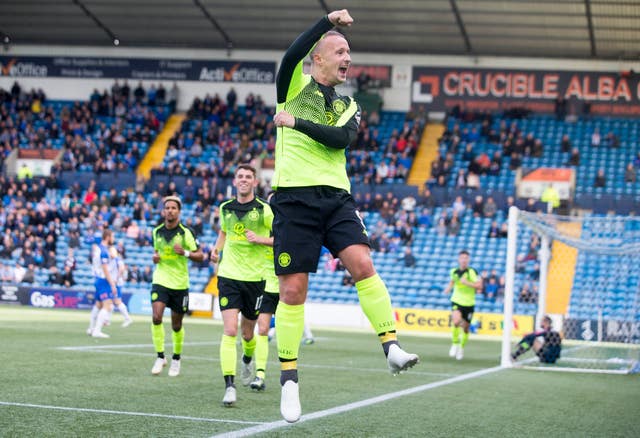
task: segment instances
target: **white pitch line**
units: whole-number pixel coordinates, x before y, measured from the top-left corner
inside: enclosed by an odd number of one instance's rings
[[[225,423],[229,423],[247,425],[259,425],[265,423],[253,421],[227,420],[223,419],[207,418],[185,416],[173,415],[168,415],[153,413],[136,412],[83,408],[66,407],[62,406],[41,405],[26,403],[8,402],[0,401],[0,405],[31,408],[80,412],[134,416],[163,418],[173,420],[182,420],[202,422]]]
[[[57,347],[58,350],[86,352],[127,356],[144,356],[149,357],[150,353],[141,353],[133,351],[115,351],[119,349],[136,348],[153,348],[152,344],[113,344],[111,345],[91,345],[75,347]],[[346,365],[342,366],[336,365],[325,365],[301,364],[299,368],[303,369],[307,368],[339,370],[382,373],[386,374],[390,371],[382,368],[360,368]],[[421,376],[452,377],[456,375],[449,373],[436,373],[425,371],[416,371],[411,373]],[[214,357],[192,356],[184,356],[185,361],[196,360],[208,362],[220,362],[220,360]],[[202,342],[190,344],[193,345],[212,345],[212,343]],[[274,365],[279,365],[280,362],[269,361],[268,363]],[[217,345],[219,342],[213,344]]]
[[[69,351],[78,351],[108,349],[135,348],[147,348],[145,347],[153,348],[153,344],[107,344],[103,345],[99,344],[97,345],[76,346],[56,347],[59,349]],[[219,345],[219,341],[204,341],[200,342],[192,342],[184,343],[185,346],[191,346],[214,345]]]
[[[397,398],[425,391],[479,377],[496,372],[504,368],[498,366],[461,375],[448,379],[419,386],[396,392],[386,394],[372,398],[304,415],[302,415],[299,421],[295,424],[343,413],[391,400]],[[269,423],[266,423],[232,432],[224,433],[212,436],[211,438],[236,438],[250,436],[259,433],[267,432],[293,425],[282,420]]]

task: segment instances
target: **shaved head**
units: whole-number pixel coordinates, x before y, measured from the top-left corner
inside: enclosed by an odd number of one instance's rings
[[[316,53],[321,52],[324,47],[326,43],[325,39],[329,37],[338,37],[346,40],[346,38],[343,34],[339,32],[334,30],[329,30],[331,31],[326,32],[313,48],[309,54],[310,60],[313,61],[313,58]]]

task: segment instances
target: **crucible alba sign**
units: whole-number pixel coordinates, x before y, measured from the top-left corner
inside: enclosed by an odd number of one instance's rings
[[[580,113],[585,102],[591,103],[591,114],[626,115],[640,115],[640,75],[629,72],[597,72],[550,70],[517,70],[468,68],[414,67],[412,74],[412,104],[424,104],[429,111],[443,111],[456,105],[469,110],[484,110],[495,111],[515,107],[523,107],[542,112],[554,112],[554,101],[560,97],[565,99],[568,103],[567,109]]]

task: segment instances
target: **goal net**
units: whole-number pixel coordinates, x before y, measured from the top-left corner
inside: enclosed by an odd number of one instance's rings
[[[505,367],[513,366],[558,371],[618,373],[639,372],[640,346],[640,218],[629,216],[593,216],[571,217],[522,211],[512,207],[509,213],[509,225],[504,306],[504,324],[501,365]],[[533,319],[536,333],[525,338],[518,331],[516,321],[524,315]],[[551,318],[551,329],[560,335],[561,344],[558,358],[552,334],[541,329],[545,314]]]

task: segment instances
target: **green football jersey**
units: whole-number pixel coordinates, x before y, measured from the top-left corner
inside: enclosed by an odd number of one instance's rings
[[[175,244],[179,244],[186,250],[191,251],[195,251],[200,247],[194,231],[181,223],[176,227],[172,229],[168,229],[164,223],[153,229],[152,237],[154,250],[160,255],[160,261],[156,265],[153,273],[152,282],[170,289],[180,290],[189,288],[188,259],[182,255],[176,254],[173,249]]]
[[[468,267],[462,274],[458,268],[451,269],[450,273],[450,277],[454,282],[452,299],[450,300],[462,306],[474,306],[475,304],[476,289],[470,286],[465,285],[460,282],[461,277],[471,282],[476,282],[478,279],[478,275],[475,269]]]
[[[350,191],[350,183],[346,171],[346,160],[345,149],[356,138],[360,119],[360,108],[352,97],[338,95],[334,88],[317,83],[312,76],[303,72],[303,60],[323,34],[334,26],[325,16],[318,23],[298,37],[284,55],[276,80],[277,96],[276,112],[285,111],[295,117],[295,124],[294,128],[278,127],[275,154],[275,171],[272,181],[273,188],[291,187],[328,186]]]
[[[240,281],[263,281],[268,251],[273,251],[271,247],[264,245],[252,243],[247,240],[245,232],[249,230],[262,237],[269,237],[271,233],[273,214],[269,205],[258,197],[249,202],[242,204],[235,199],[229,200],[220,205],[220,226],[226,237],[218,270],[218,276]]]

